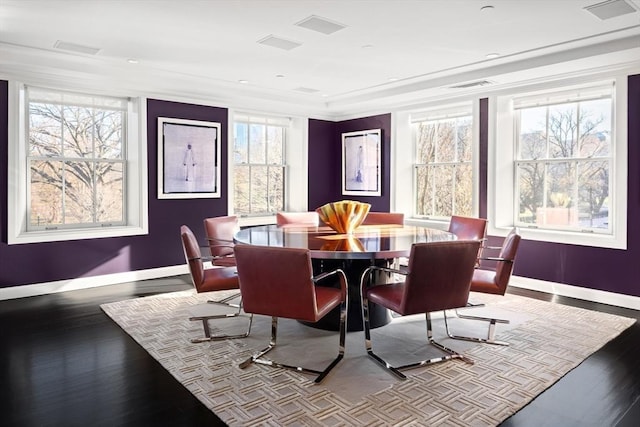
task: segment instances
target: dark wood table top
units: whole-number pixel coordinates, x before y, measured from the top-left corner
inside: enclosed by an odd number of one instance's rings
[[[359,227],[350,235],[337,233],[327,226],[311,226],[290,224],[285,226],[269,225],[245,228],[236,233],[234,241],[239,244],[247,244],[282,247],[305,248],[310,249],[312,258],[331,259],[383,259],[409,256],[411,244],[438,241],[455,240],[455,236],[451,233],[445,231],[423,227],[407,225],[363,225]]]

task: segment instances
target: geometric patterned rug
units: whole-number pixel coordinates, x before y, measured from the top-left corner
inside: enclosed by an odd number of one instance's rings
[[[513,295],[497,296],[473,293],[470,300],[487,304],[485,308],[474,308],[478,314],[492,315],[511,320],[509,325],[497,325],[497,338],[511,343],[508,347],[446,339],[442,319],[434,319],[434,339],[474,360],[473,366],[457,360],[405,371],[408,380],[400,381],[384,370],[365,354],[363,332],[348,332],[345,357],[321,384],[314,384],[311,377],[291,371],[253,365],[241,371],[237,364],[268,343],[270,331],[270,318],[255,315],[250,338],[193,344],[189,338],[202,336],[201,322],[190,322],[188,316],[225,310],[205,302],[213,295],[182,291],[101,305],[102,309],[152,356],[207,407],[230,426],[456,426],[495,426],[516,412],[589,356],[634,323],[633,319]],[[322,367],[337,354],[338,337],[336,333],[314,329],[291,320],[279,319],[278,347],[269,354],[276,360],[311,367]],[[375,351],[392,363],[415,361],[440,354],[437,349],[425,344],[426,329],[423,315],[394,319],[392,323],[372,331]],[[481,336],[486,327],[484,322],[455,319],[449,324],[455,334]],[[246,327],[246,317],[210,322],[213,332],[234,333]],[[393,359],[400,349],[401,360]],[[215,299],[226,293],[217,292]]]

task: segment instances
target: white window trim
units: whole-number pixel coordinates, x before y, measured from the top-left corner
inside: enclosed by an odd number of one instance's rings
[[[24,104],[24,82],[10,81],[9,85],[8,114],[9,124],[8,134],[9,138],[8,155],[8,231],[7,240],[8,244],[19,244],[128,236],[148,234],[148,202],[146,112],[146,98],[134,98],[129,107],[127,114],[127,174],[126,203],[127,225],[99,228],[65,229],[27,232],[26,227],[27,212],[26,195],[27,190],[26,151],[26,133],[27,119]]]
[[[611,234],[583,233],[577,232],[524,228],[519,228],[524,239],[549,242],[619,249],[627,249],[627,114],[627,75],[615,76],[614,103],[614,154],[615,173],[611,176],[612,182],[613,225]],[[487,205],[489,222],[488,235],[505,236],[513,226],[513,211],[515,192],[513,160],[515,153],[515,137],[514,122],[511,105],[514,95],[492,96],[489,103],[489,118],[488,198]],[[534,88],[522,88],[522,91],[543,90],[557,87],[559,91],[565,89],[572,84],[559,82],[553,85],[545,85]]]
[[[290,124],[287,130],[287,137],[285,143],[285,211],[308,211],[308,119],[304,117],[290,117]],[[234,215],[234,159],[233,155],[234,121],[235,114],[268,117],[273,117],[273,113],[257,112],[249,112],[245,110],[237,111],[228,109],[228,121],[229,125],[227,150],[228,176],[228,209],[229,215]],[[240,227],[268,224],[273,224],[276,220],[275,215],[243,217],[238,218]]]
[[[477,216],[479,212],[479,105],[480,97],[453,104],[438,103],[422,108],[396,112],[392,117],[392,127],[395,138],[392,147],[392,202],[391,211],[405,212],[405,224],[444,229],[448,228],[448,221],[415,217],[414,191],[415,183],[414,165],[415,161],[415,150],[411,127],[411,116],[417,114],[451,110],[471,107],[473,124],[472,129],[472,159],[473,181],[472,197],[473,215]],[[407,153],[411,154],[408,158]]]

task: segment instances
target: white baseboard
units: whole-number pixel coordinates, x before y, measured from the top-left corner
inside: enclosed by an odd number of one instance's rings
[[[633,309],[640,310],[640,297],[636,297],[627,295],[581,287],[577,286],[562,284],[517,276],[512,276],[509,286],[533,290],[548,293],[554,295],[564,296],[594,302]]]
[[[174,266],[97,276],[18,286],[0,288],[0,300],[4,300],[84,289],[137,281],[175,276],[189,273],[188,267],[184,265]],[[510,286],[538,291],[556,295],[569,297],[637,310],[640,310],[640,297],[631,296],[576,286],[562,284],[517,276],[512,276]]]
[[[187,265],[181,265],[152,269],[127,272],[106,275],[87,277],[43,283],[16,286],[5,288],[0,288],[0,300],[4,300],[62,292],[74,290],[78,290],[123,283],[188,274],[189,272]]]

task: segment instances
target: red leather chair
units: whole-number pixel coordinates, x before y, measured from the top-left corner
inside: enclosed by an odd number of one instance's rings
[[[364,329],[365,333],[365,342],[367,353],[382,366],[400,378],[405,380],[406,376],[399,370],[414,368],[454,359],[461,359],[468,363],[473,363],[470,359],[434,341],[432,331],[431,312],[466,307],[470,290],[470,286],[480,242],[467,240],[465,241],[450,241],[431,243],[420,243],[412,245],[409,260],[408,270],[403,271],[374,266],[368,268],[362,275],[361,284]],[[444,356],[393,367],[374,352],[372,343],[368,312],[369,301],[387,308],[403,316],[421,313],[426,313],[427,342],[445,352]],[[370,280],[376,270],[403,275],[406,279],[402,282],[376,283]]]
[[[369,211],[367,215],[363,221],[361,225],[404,225],[404,213],[380,212],[373,212]],[[406,265],[406,258],[401,257],[389,261],[389,265],[393,264],[399,268],[401,263]]]
[[[477,240],[484,241],[486,233],[487,220],[483,218],[457,216],[453,215],[450,220],[448,231],[456,235],[458,240]]]
[[[471,291],[500,295],[504,295],[508,287],[521,237],[518,228],[513,228],[505,238],[501,247],[494,247],[488,246],[484,248],[486,253],[493,250],[499,250],[498,257],[485,256],[481,257],[481,266],[474,271],[473,277],[471,283]],[[477,342],[501,345],[508,345],[508,343],[503,341],[499,341],[495,339],[495,329],[496,323],[508,324],[509,320],[462,314],[456,311],[458,317],[463,318],[477,320],[481,320],[489,322],[489,329],[487,338],[482,338],[468,337],[449,334],[451,338]],[[494,264],[491,266],[487,265],[487,262]]]
[[[191,229],[184,224],[181,228],[181,237],[185,258],[190,270],[192,281],[198,293],[239,289],[239,284],[237,272],[235,267],[221,267],[208,269],[204,269],[201,252],[196,238]],[[246,333],[235,335],[220,335],[212,336],[210,331],[209,320],[240,316],[241,308],[241,304],[233,304],[228,302],[240,296],[239,292],[232,295],[219,301],[207,301],[210,303],[217,304],[221,304],[237,309],[235,313],[205,316],[193,316],[188,319],[192,321],[202,321],[204,330],[205,337],[192,339],[193,343],[231,338],[240,338],[247,337],[250,332],[252,321],[251,315]]]
[[[479,266],[481,256],[484,243],[486,240],[486,234],[487,220],[483,218],[467,217],[452,215],[450,221],[448,231],[456,235],[458,240],[478,240],[482,242],[478,255],[476,266]]]
[[[300,372],[317,375],[315,382],[320,383],[329,372],[344,356],[347,315],[347,286],[345,274],[339,269],[313,277],[309,249],[301,249],[257,246],[249,245],[236,245],[235,251],[244,311],[248,313],[272,316],[271,340],[269,346],[239,364],[240,368],[245,368],[252,363],[264,364],[269,366],[295,370]],[[341,306],[338,356],[322,371],[287,365],[265,359],[262,357],[276,346],[277,326],[279,317],[311,322],[316,322],[326,315],[336,306]],[[337,275],[341,288],[316,286],[317,281]]]
[[[370,211],[365,218],[362,223],[362,225],[385,225],[389,224],[398,225],[404,225],[404,213],[380,212],[372,212]]]
[[[235,232],[239,230],[237,216],[221,216],[219,217],[206,218],[203,222],[210,252],[212,258],[211,263],[217,266],[235,266],[235,259],[233,251],[234,243],[233,239]]]
[[[308,212],[278,212],[276,215],[276,225],[286,225],[293,224],[300,225],[319,226],[319,215],[313,211]]]

